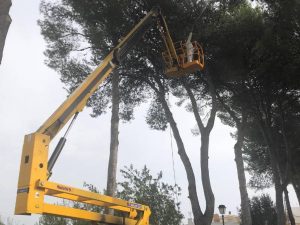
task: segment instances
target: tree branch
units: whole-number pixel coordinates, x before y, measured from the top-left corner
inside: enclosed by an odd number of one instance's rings
[[[88,49],[91,49],[93,47],[86,47],[84,48],[72,50],[75,52],[84,51]]]
[[[71,36],[81,36],[87,38],[89,37],[81,33],[77,32],[71,32],[73,33],[68,33],[60,37],[61,38],[65,38]]]
[[[229,114],[232,118],[236,124],[237,127],[240,127],[241,126],[241,122],[240,120],[235,114],[233,110],[231,110],[229,106],[225,104],[225,103],[219,94],[219,93],[216,92],[215,94],[216,94],[218,100],[222,105],[224,108]]]
[[[184,82],[183,81],[183,85],[187,92],[191,102],[194,115],[200,131],[201,133],[203,132],[205,128],[198,111],[198,107],[196,101],[196,100],[193,93],[192,92],[192,91],[188,85]]]
[[[215,118],[217,110],[216,93],[215,87],[210,77],[208,76],[207,82],[208,80],[209,89],[212,99],[212,107],[210,115],[210,119],[209,117],[206,128],[208,131],[209,132],[211,131],[214,125]]]

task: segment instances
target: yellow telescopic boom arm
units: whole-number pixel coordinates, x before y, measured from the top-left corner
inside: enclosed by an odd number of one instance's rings
[[[48,181],[50,174],[49,174],[61,150],[54,156],[54,160],[50,160],[48,164],[48,153],[50,142],[72,117],[82,111],[91,95],[96,91],[99,86],[109,75],[113,70],[124,58],[132,48],[136,44],[155,21],[159,21],[159,28],[165,37],[166,48],[172,55],[175,50],[165,22],[158,8],[153,8],[130,32],[108,55],[102,62],[76,89],[45,122],[36,132],[25,136],[21,161],[16,201],[15,214],[22,215],[29,215],[33,213],[42,214],[47,214],[77,219],[82,219],[90,221],[124,225],[148,225],[151,212],[148,206],[126,201],[119,199],[82,190],[69,186]],[[121,211],[128,216],[121,217],[110,215],[104,215],[83,209],[76,209],[64,206],[50,204],[45,202],[45,196],[50,196],[58,198],[66,199],[82,203],[105,207]]]
[[[102,62],[82,83],[61,105],[49,118],[36,132],[48,135],[52,140],[55,136],[64,126],[76,112],[80,112],[86,105],[86,103],[89,98],[97,89],[102,82],[107,78],[114,68],[115,66],[119,64],[129,51],[136,43],[153,23],[153,19],[160,15],[159,10],[155,8],[149,12],[113,50],[109,54]]]
[[[38,133],[47,134],[52,140],[76,112],[80,112],[86,106],[86,102],[97,89],[103,81],[107,78],[114,68],[117,65],[121,62],[131,49],[149,28],[153,24],[153,20],[158,18],[158,24],[166,47],[171,56],[177,58],[176,51],[165,20],[161,14],[159,8],[153,8],[132,30],[114,49],[102,62],[82,83],[61,105],[49,118],[37,131]]]

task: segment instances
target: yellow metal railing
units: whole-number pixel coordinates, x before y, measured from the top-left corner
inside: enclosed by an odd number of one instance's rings
[[[176,65],[176,60],[175,58],[170,56],[167,51],[162,52],[162,56],[164,60],[167,67],[167,68],[171,68],[175,66],[177,66],[181,68],[184,68],[184,65],[189,63],[188,59],[188,55],[187,50],[186,43],[185,43],[181,41],[179,42],[174,43],[175,48],[178,59],[179,65]],[[193,42],[192,43],[193,46],[192,51],[192,61],[194,62],[196,61],[200,66],[204,67],[204,54],[203,49],[200,44],[196,41],[195,41]]]

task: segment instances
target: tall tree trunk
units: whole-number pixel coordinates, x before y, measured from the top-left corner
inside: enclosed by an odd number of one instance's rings
[[[201,145],[200,152],[201,160],[200,158],[201,168],[201,174],[202,184],[204,192],[206,203],[206,209],[203,218],[204,222],[203,225],[210,225],[212,221],[214,212],[215,200],[213,192],[211,186],[209,172],[209,139],[210,133],[214,125],[215,118],[216,114],[216,103],[214,87],[211,81],[212,80],[208,80],[210,90],[212,98],[212,107],[209,119],[206,126],[204,126],[199,113],[197,103],[193,93],[188,84],[184,83],[183,84],[187,92],[191,102],[193,111],[199,130],[201,134]]]
[[[283,190],[279,173],[278,169],[276,165],[276,162],[274,162],[274,156],[272,156],[272,152],[270,153],[271,159],[271,164],[273,173],[273,177],[275,186],[275,191],[276,197],[275,195],[276,203],[277,221],[277,225],[285,225],[285,216],[283,200]]]
[[[275,185],[276,199],[276,203],[277,221],[277,225],[285,225],[285,215],[283,201],[283,192],[280,182],[278,185],[278,181],[275,181]]]
[[[247,120],[247,116],[244,109],[242,107],[241,119],[237,116],[235,112],[227,105],[224,102],[218,93],[216,93],[218,99],[234,121],[236,125],[237,129],[237,141],[234,147],[235,159],[238,177],[240,193],[241,203],[241,214],[242,224],[245,225],[252,225],[252,219],[251,214],[250,201],[248,196],[246,180],[245,173],[244,163],[242,155],[242,150],[244,139],[245,134],[244,131],[246,124]]]
[[[276,146],[274,143],[274,139],[271,135],[271,134],[270,130],[266,129],[262,129],[264,136],[265,139],[267,143],[271,162],[271,168],[272,170],[274,183],[275,189],[276,210],[277,214],[277,225],[285,225],[285,216],[283,200],[283,187],[282,180],[280,176],[280,170],[278,160],[276,156]]]
[[[281,122],[281,128],[283,140],[284,140],[285,150],[287,158],[285,176],[287,180],[286,179],[285,185],[286,185],[291,182],[292,182],[293,185],[297,196],[298,202],[299,206],[300,204],[300,186],[299,178],[298,180],[298,185],[295,186],[296,182],[294,181],[298,178],[300,177],[298,174],[297,169],[294,164],[293,162],[293,158],[291,149],[289,143],[287,136],[288,137],[286,130],[285,114],[285,110],[280,105],[280,109],[281,117],[280,116]],[[284,193],[288,195],[286,188],[285,189]],[[295,189],[298,187],[298,190]]]
[[[177,145],[178,151],[178,153],[184,165],[188,181],[188,187],[189,197],[191,204],[194,217],[194,224],[197,225],[211,225],[207,223],[206,222],[206,221],[200,207],[199,200],[197,194],[196,184],[194,172],[188,156],[187,154],[181,137],[176,123],[174,119],[173,115],[165,98],[165,96],[152,86],[152,87],[156,92],[163,107],[168,121],[170,125]]]
[[[201,145],[201,160],[205,161],[201,167],[203,171],[202,172],[203,187],[204,189],[206,201],[206,210],[204,214],[203,213],[200,206],[196,187],[195,177],[193,169],[186,151],[181,137],[176,123],[174,119],[173,115],[165,98],[163,86],[160,82],[156,80],[158,85],[161,88],[159,89],[152,83],[146,80],[143,80],[148,83],[153,90],[155,91],[164,110],[167,119],[171,127],[177,146],[179,155],[183,163],[187,175],[188,183],[189,198],[190,200],[194,217],[194,225],[211,225],[214,209],[214,196],[210,185],[208,165],[208,158],[209,136],[210,132],[213,126],[216,113],[216,107],[214,99],[210,118],[209,119],[207,125],[204,129],[207,129],[206,134],[203,138],[203,148]],[[199,115],[198,111],[196,115],[200,116]]]
[[[246,181],[244,165],[242,154],[242,149],[244,138],[244,133],[243,128],[238,128],[237,135],[238,135],[236,144],[234,145],[235,159],[238,177],[240,193],[241,202],[242,222],[243,225],[252,225],[251,211],[250,208],[250,202],[247,191]]]
[[[205,218],[205,225],[210,225],[212,222],[214,211],[215,202],[215,198],[211,187],[209,172],[209,153],[208,155],[209,149],[209,137],[210,131],[206,131],[201,133],[201,172],[202,184],[204,192],[206,203]]]
[[[11,21],[11,17],[9,15],[9,10],[12,4],[11,0],[0,0],[0,38],[0,64],[1,64],[3,52],[4,47],[5,43],[6,36],[10,25],[12,20]]]
[[[276,138],[273,137],[271,128],[270,123],[264,123],[266,122],[262,119],[262,115],[258,117],[260,129],[262,133],[266,143],[268,147],[268,150],[271,162],[271,167],[273,175],[273,179],[275,188],[276,214],[277,212],[277,225],[285,225],[285,216],[283,200],[283,189],[282,180],[280,176],[280,167],[279,162],[277,156],[278,149],[277,148],[276,142]]]
[[[111,127],[111,134],[110,151],[108,168],[107,179],[107,195],[112,196],[114,197],[116,193],[116,177],[117,171],[118,151],[119,141],[118,137],[119,133],[119,103],[120,99],[119,92],[119,75],[117,71],[113,73],[112,78],[112,106]],[[107,211],[111,214],[113,214],[113,210],[111,210]]]
[[[269,129],[268,133],[270,138],[269,141],[269,152],[271,161],[271,165],[272,169],[275,188],[276,198],[276,199],[277,221],[278,225],[285,225],[286,223],[286,219],[283,200],[283,192],[286,185],[285,183],[286,179],[286,173],[283,167],[280,163],[280,161],[278,155],[279,150],[276,138],[273,135],[272,137],[272,133]]]
[[[285,186],[284,191],[284,192],[286,204],[288,215],[290,222],[291,225],[296,225],[295,223],[295,219],[293,215],[289,199],[289,196],[287,188]]]

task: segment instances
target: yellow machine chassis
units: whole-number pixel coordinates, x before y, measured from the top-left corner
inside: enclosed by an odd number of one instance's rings
[[[44,214],[67,217],[75,219],[81,219],[91,221],[115,224],[140,225],[145,224],[145,225],[149,224],[149,217],[151,213],[149,207],[147,206],[95,193],[58,183],[47,181],[48,174],[47,173],[48,148],[50,141],[49,136],[37,133],[33,133],[25,136],[19,178],[17,199],[16,203],[15,214],[26,215],[33,213]],[[45,201],[45,196],[50,196],[62,199],[65,199],[87,204],[109,208],[126,213],[127,213],[127,217],[121,217],[110,215],[104,215],[95,212],[47,203]]]

